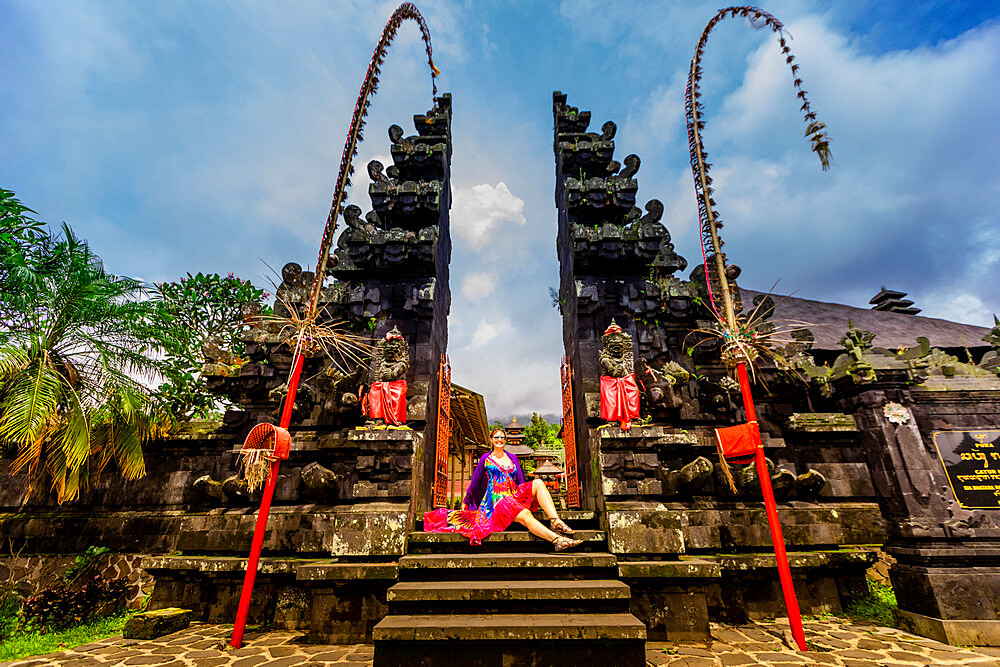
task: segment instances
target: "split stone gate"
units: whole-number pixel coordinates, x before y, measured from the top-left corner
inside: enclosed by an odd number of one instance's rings
[[[654,199],[637,207],[639,156],[615,157],[615,123],[590,132],[590,113],[571,106],[556,92],[553,107],[561,310],[566,358],[563,373],[566,457],[576,471],[574,523],[590,535],[580,558],[629,587],[625,603],[650,638],[707,638],[708,621],[784,614],[758,484],[752,469],[736,470],[737,492],[724,486],[715,469],[714,429],[744,420],[737,389],[720,363],[718,346],[696,333],[708,323],[704,272],[678,256],[661,221],[664,206]],[[761,431],[803,613],[839,612],[844,601],[866,590],[864,575],[880,548],[895,558],[891,571],[905,622],[923,634],[958,643],[1000,643],[1000,513],[995,505],[976,505],[956,482],[992,484],[987,468],[960,454],[988,453],[1000,411],[1000,332],[884,310],[880,312],[790,298],[776,305],[773,316],[815,322],[786,352],[790,367],[761,369],[770,391],[757,396]],[[372,641],[374,627],[391,612],[386,592],[403,578],[420,550],[463,549],[458,543],[433,540],[419,530],[422,513],[435,505],[434,489],[448,445],[447,318],[449,312],[451,97],[444,94],[428,112],[414,116],[415,135],[389,128],[393,165],[369,164],[371,212],[348,206],[321,299],[325,319],[379,339],[395,326],[409,345],[407,429],[361,429],[360,387],[368,381],[368,368],[341,370],[320,355],[307,360],[295,407],[292,452],[278,481],[250,618],[308,631],[317,642]],[[93,483],[77,504],[56,509],[44,496],[21,506],[21,479],[2,472],[0,534],[24,554],[66,554],[97,544],[143,557],[142,569],[157,580],[152,605],[192,607],[203,621],[233,621],[258,500],[236,475],[235,452],[254,423],[275,420],[293,354],[279,332],[261,326],[247,331],[246,363],[235,365],[225,353],[214,353],[203,368],[212,389],[240,405],[219,425],[191,425],[146,448],[148,477],[131,483],[107,474]],[[631,336],[635,370],[643,388],[643,422],[626,431],[598,419],[601,336],[613,319]],[[295,263],[283,267],[277,310],[304,302],[313,276]],[[483,545],[482,554],[508,543],[529,551],[546,546],[514,533]],[[947,433],[969,433],[970,446],[960,439],[944,455],[936,443]],[[767,305],[768,296],[736,288],[745,301]]]

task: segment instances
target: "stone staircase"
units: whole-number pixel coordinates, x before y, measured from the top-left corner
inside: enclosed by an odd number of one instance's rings
[[[630,588],[618,579],[617,558],[607,551],[604,533],[594,529],[595,520],[592,512],[563,512],[562,517],[571,524],[584,544],[569,552],[553,553],[549,544],[522,530],[513,529],[490,536],[481,546],[471,548],[466,537],[455,534],[410,533],[407,555],[399,559],[399,580],[387,593],[389,614],[374,627],[375,666],[460,665],[471,667],[502,667],[556,665],[584,665],[621,666],[644,665],[645,626],[629,612]]]

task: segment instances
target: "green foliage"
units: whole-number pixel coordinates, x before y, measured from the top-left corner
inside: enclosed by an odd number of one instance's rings
[[[531,420],[524,430],[524,443],[533,449],[537,449],[543,442],[553,446],[557,440],[556,435],[559,430],[559,424],[551,425],[547,422],[537,413],[533,413]]]
[[[25,630],[46,633],[83,624],[97,617],[119,613],[124,606],[127,595],[127,582],[124,578],[105,579],[96,571],[110,551],[107,547],[89,546],[84,553],[77,555],[74,564],[60,576],[55,584],[32,595],[22,602],[15,600],[15,604],[5,603],[3,621],[5,630],[12,630],[11,625],[19,633]]]
[[[18,617],[21,601],[19,596],[12,586],[5,586],[0,597],[0,642],[4,641],[11,637],[16,633],[18,625]]]
[[[145,474],[142,444],[157,431],[157,411],[151,396],[137,378],[152,378],[160,367],[153,357],[160,346],[159,332],[149,323],[153,304],[143,298],[140,282],[108,273],[97,256],[65,225],[56,237],[25,216],[28,210],[7,191],[1,191],[4,210],[2,250],[5,262],[0,281],[4,296],[0,301],[0,444],[5,455],[13,456],[12,472],[27,470],[29,490],[42,477],[48,477],[60,503],[78,498],[80,489],[87,483],[93,461],[99,471],[113,460],[125,478],[134,479]]]
[[[80,625],[93,619],[120,612],[125,604],[127,592],[127,582],[124,578],[106,579],[97,575],[86,579],[82,585],[60,583],[45,589],[25,600],[21,607],[20,618],[20,626],[35,629],[44,634],[51,631]]]
[[[231,274],[225,277],[215,274],[189,274],[177,282],[161,283],[155,286],[155,322],[165,334],[163,369],[165,380],[158,390],[170,414],[179,421],[208,418],[216,408],[218,399],[206,391],[206,382],[200,372],[207,350],[216,350],[234,364],[243,362],[238,357],[245,349],[240,335],[255,316],[272,311],[265,303],[268,293]]]
[[[110,555],[110,549],[106,547],[98,547],[91,545],[83,553],[76,556],[74,564],[62,575],[67,582],[72,583],[82,577],[92,574],[102,562],[105,556]]]
[[[31,292],[40,278],[50,267],[46,266],[47,251],[51,246],[51,239],[44,224],[27,215],[34,212],[14,197],[14,193],[0,188],[0,334],[18,325],[20,311],[28,306]]]
[[[896,597],[892,587],[869,578],[868,580],[869,593],[851,601],[845,608],[845,615],[855,621],[865,621],[888,627],[896,627],[894,611],[897,607]]]
[[[120,634],[131,613],[127,612],[105,618],[97,619],[76,627],[61,631],[44,634],[36,630],[29,629],[19,632],[0,643],[0,661],[8,661],[36,655],[42,655],[59,651]],[[0,617],[0,622],[8,622],[12,619]],[[16,617],[13,621],[16,625]]]

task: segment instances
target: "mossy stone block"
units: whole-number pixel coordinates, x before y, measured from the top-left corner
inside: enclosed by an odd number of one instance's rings
[[[187,628],[193,619],[194,614],[192,610],[170,607],[163,609],[136,614],[127,622],[123,629],[123,636],[127,639],[154,639]]]

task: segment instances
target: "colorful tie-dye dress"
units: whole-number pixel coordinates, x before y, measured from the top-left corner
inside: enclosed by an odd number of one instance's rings
[[[532,494],[532,482],[516,483],[515,478],[517,464],[509,459],[502,464],[489,455],[481,460],[487,479],[487,487],[478,509],[454,510],[440,508],[424,514],[424,530],[428,532],[458,532],[470,538],[471,545],[479,545],[484,538],[493,533],[505,530],[520,512],[526,509],[533,511],[538,510],[538,505]]]

